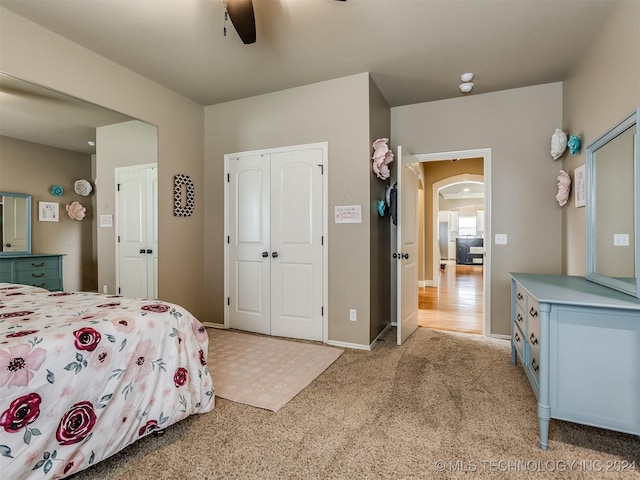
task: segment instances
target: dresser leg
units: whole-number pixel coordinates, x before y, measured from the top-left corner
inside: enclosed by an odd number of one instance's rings
[[[513,365],[517,365],[517,351],[512,341],[511,345],[512,355],[512,363]]]
[[[546,451],[548,448],[548,441],[549,425],[550,421],[549,418],[544,419],[539,415],[540,439],[540,448]]]

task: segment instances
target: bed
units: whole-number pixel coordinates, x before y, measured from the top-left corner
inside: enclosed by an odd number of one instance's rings
[[[193,414],[209,412],[214,406],[214,387],[206,363],[209,336],[202,324],[185,309],[172,303],[85,292],[51,292],[37,287],[0,283],[0,470],[2,479],[55,479],[64,478],[101,461],[141,438],[163,429]]]

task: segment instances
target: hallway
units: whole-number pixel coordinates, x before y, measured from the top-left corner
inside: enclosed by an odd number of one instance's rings
[[[418,289],[419,303],[419,325],[423,327],[444,330],[479,334],[483,333],[483,266],[446,264],[446,268],[440,270],[440,288],[422,287]]]

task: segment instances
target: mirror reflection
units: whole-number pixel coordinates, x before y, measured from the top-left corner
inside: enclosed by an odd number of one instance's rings
[[[0,237],[2,240],[0,247],[0,254],[6,254],[31,253],[31,241],[30,237],[31,223],[31,195],[4,192],[0,192]]]
[[[129,205],[124,197],[116,198],[115,171],[125,168],[157,166],[157,127],[140,120],[9,74],[0,72],[0,191],[11,191],[30,195],[32,207],[31,222],[26,222],[28,245],[24,252],[6,250],[18,246],[20,234],[9,232],[6,226],[13,220],[2,220],[2,244],[11,243],[11,247],[2,247],[0,255],[5,257],[27,253],[61,255],[64,289],[91,291],[130,293],[120,279],[135,278],[131,271],[143,262],[157,262],[157,248],[147,242],[132,250],[137,254],[142,248],[153,250],[153,255],[126,256],[116,240],[124,220],[134,217],[141,220],[150,215],[142,211],[130,215],[118,214],[134,212],[136,206]],[[56,203],[59,213],[57,220],[42,221],[36,213],[42,202]],[[70,218],[65,211],[66,206],[76,201],[86,209],[86,216],[81,220]],[[151,272],[138,283],[157,285],[156,269],[139,267],[136,271]],[[94,187],[88,196],[76,191],[74,183],[82,179]],[[154,188],[146,199],[156,208],[157,194]],[[60,186],[64,190],[59,196],[52,193],[52,186]],[[158,222],[152,221],[155,237]],[[147,299],[156,295],[147,293]],[[5,235],[12,240],[4,241]]]
[[[638,156],[637,151],[638,133],[638,112],[634,112],[588,147],[586,169],[588,185],[587,197],[587,261],[586,278],[614,289],[639,297],[640,293],[638,279],[638,223],[636,219],[638,208]]]

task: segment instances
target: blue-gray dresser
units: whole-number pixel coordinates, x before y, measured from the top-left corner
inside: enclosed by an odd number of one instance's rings
[[[50,291],[63,291],[62,263],[62,255],[58,254],[20,254],[20,255],[0,257],[0,282],[12,283],[28,285],[44,288]]]
[[[585,277],[520,273],[511,273],[511,333],[512,361],[514,365],[520,359],[537,400],[540,432],[540,447],[545,451],[548,447],[549,419],[557,419],[640,435],[640,299],[616,291],[589,281]]]

